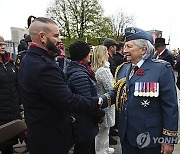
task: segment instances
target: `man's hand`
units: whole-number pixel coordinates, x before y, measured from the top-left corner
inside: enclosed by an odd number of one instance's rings
[[[172,154],[174,150],[174,145],[169,144],[165,143],[162,143],[161,148],[161,153],[164,154]]]
[[[98,104],[101,108],[103,104],[103,100],[100,96],[99,99]]]

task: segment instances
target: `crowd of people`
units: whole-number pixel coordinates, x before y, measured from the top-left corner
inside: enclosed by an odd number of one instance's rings
[[[19,106],[23,106],[24,117],[27,128],[25,137],[28,151],[32,154],[68,154],[71,148],[74,154],[111,154],[116,151],[111,146],[111,131],[116,131],[119,136],[122,149],[122,154],[172,154],[175,145],[178,141],[178,105],[176,85],[180,90],[180,55],[175,60],[172,54],[166,47],[165,38],[156,38],[154,43],[151,35],[142,29],[133,27],[129,27],[125,29],[123,42],[117,42],[111,38],[106,38],[102,44],[97,46],[92,47],[89,43],[81,40],[77,40],[69,46],[69,53],[70,57],[66,57],[65,52],[65,48],[60,38],[58,25],[51,19],[43,17],[34,18],[28,26],[29,30],[29,34],[24,36],[20,43],[17,58],[15,62],[10,58],[9,54],[5,50],[5,40],[0,35],[0,126],[16,119],[22,119]],[[0,143],[0,150],[2,154],[13,154],[13,145],[18,144],[18,134],[5,142]],[[164,139],[163,142],[153,142],[159,138]],[[176,79],[174,71],[178,71]]]

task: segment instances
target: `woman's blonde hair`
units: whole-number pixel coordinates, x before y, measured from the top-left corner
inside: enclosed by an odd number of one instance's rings
[[[109,61],[108,60],[108,57],[107,52],[108,52],[106,47],[102,45],[99,45],[95,47],[93,51],[92,58],[92,67],[93,71],[95,71],[101,67],[104,66],[105,62]]]

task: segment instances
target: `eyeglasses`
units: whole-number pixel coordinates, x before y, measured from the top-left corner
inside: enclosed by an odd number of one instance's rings
[[[6,46],[6,43],[0,42],[0,46]]]

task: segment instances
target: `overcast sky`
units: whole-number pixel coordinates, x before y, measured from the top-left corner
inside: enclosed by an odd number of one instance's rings
[[[107,16],[114,14],[120,10],[129,15],[133,15],[135,20],[135,26],[142,29],[147,30],[154,30],[154,29],[163,31],[163,36],[167,41],[170,35],[170,44],[171,44],[170,48],[172,49],[180,47],[180,21],[179,17],[180,15],[180,11],[179,7],[178,0],[120,0],[99,0],[104,10],[104,14]],[[4,36],[5,39],[11,39],[10,27],[18,27],[23,28],[27,26],[27,19],[29,15],[40,16],[44,16],[46,8],[48,7],[53,0],[0,0],[1,4],[0,5],[0,35]]]

